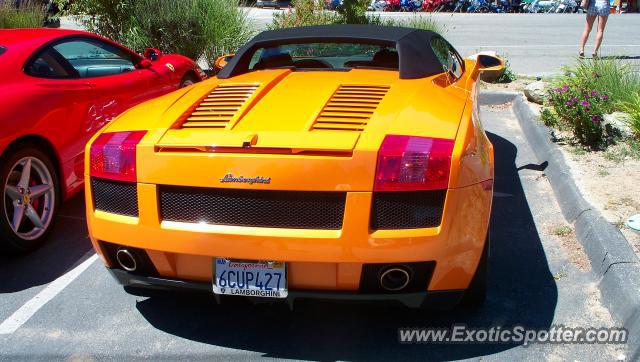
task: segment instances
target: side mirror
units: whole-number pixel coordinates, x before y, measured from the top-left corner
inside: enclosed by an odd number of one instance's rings
[[[483,81],[491,83],[495,81],[502,76],[504,72],[506,67],[504,59],[498,56],[493,52],[491,53],[481,53],[477,54],[476,59],[476,66],[480,71],[480,77]]]
[[[483,54],[479,54],[477,58],[477,61],[481,69],[486,69],[498,67],[504,67],[504,60],[496,56]]]
[[[231,55],[224,55],[217,58],[214,63],[214,66],[216,73],[220,70],[233,58],[234,54],[229,54]]]
[[[146,48],[144,52],[144,58],[150,61],[155,61],[159,59],[162,55],[162,53],[159,49],[155,48]]]
[[[153,63],[148,59],[144,58],[138,63],[137,67],[141,69],[147,69],[151,67],[152,67]]]

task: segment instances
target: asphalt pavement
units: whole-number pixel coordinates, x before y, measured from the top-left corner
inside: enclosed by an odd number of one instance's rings
[[[291,312],[284,303],[253,304],[241,298],[228,297],[218,306],[211,295],[127,292],[113,281],[100,261],[94,261],[84,219],[84,199],[80,194],[65,204],[51,239],[45,246],[32,254],[12,259],[0,259],[0,360],[38,359],[152,359],[227,359],[252,360],[260,357],[314,360],[434,360],[470,359],[495,360],[613,360],[625,358],[624,347],[615,345],[575,345],[553,344],[525,346],[517,344],[411,345],[398,344],[398,327],[447,327],[460,323],[475,327],[522,325],[539,329],[560,324],[577,327],[608,327],[616,325],[602,305],[589,262],[575,239],[554,235],[553,230],[565,222],[544,174],[544,164],[538,164],[510,108],[505,106],[482,107],[482,116],[495,149],[496,163],[495,190],[491,227],[492,242],[490,252],[488,301],[479,309],[432,312],[377,305],[314,301],[300,301]],[[3,325],[13,318],[24,321],[12,332],[3,331]]]

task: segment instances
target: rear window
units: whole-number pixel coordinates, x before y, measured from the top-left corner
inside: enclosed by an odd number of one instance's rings
[[[5,52],[7,48],[3,46],[0,46],[0,55],[1,55]]]
[[[354,68],[369,68],[398,70],[398,54],[394,46],[390,46],[355,43],[294,43],[292,44],[284,44],[273,47],[265,47],[256,49],[252,56],[249,66],[249,70],[255,70],[281,68],[290,68],[296,70],[312,69],[333,70],[348,70]]]

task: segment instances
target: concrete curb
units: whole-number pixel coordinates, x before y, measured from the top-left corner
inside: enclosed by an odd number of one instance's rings
[[[609,309],[615,319],[629,330],[628,344],[629,360],[636,360],[640,358],[640,261],[626,239],[616,227],[604,219],[598,210],[594,208],[585,200],[575,183],[562,154],[557,145],[550,140],[549,131],[539,120],[538,116],[527,103],[522,94],[511,92],[485,92],[480,95],[480,104],[501,104],[513,101],[513,110],[525,135],[535,154],[540,162],[549,162],[545,172],[566,219],[574,224],[577,239],[583,245],[591,263],[593,272],[597,275],[603,302]]]

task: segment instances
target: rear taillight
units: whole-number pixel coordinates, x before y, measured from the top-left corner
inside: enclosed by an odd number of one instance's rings
[[[378,154],[374,191],[404,191],[423,190],[446,189],[448,185],[450,167],[454,141],[446,139],[393,135],[386,135]]]
[[[98,136],[91,146],[90,151],[90,175],[93,177],[123,181],[136,182],[136,147],[147,131],[131,131],[129,132],[120,132],[104,133]]]

